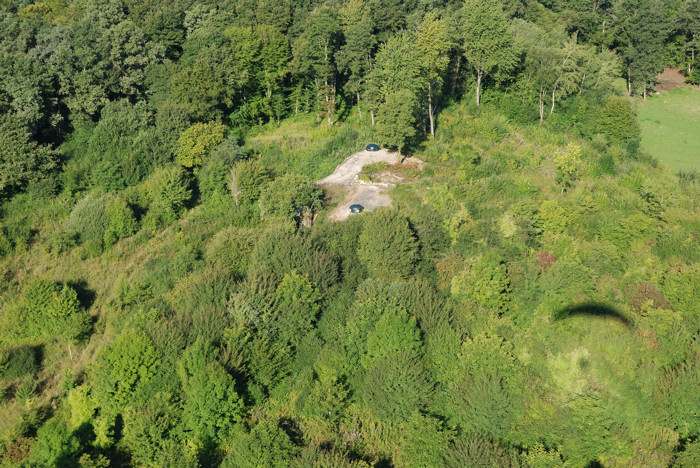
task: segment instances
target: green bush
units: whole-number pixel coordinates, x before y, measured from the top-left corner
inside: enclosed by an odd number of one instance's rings
[[[108,194],[98,195],[88,194],[76,204],[70,215],[66,225],[66,231],[70,234],[77,235],[81,243],[91,240],[102,243],[105,237],[105,234],[110,223],[110,217],[107,211],[107,205],[114,197]]]
[[[105,208],[108,220],[104,235],[104,241],[105,245],[111,245],[120,239],[126,237],[133,235],[137,230],[138,224],[131,208],[126,201],[120,198],[115,198],[108,201]]]
[[[29,374],[34,374],[38,369],[37,357],[33,348],[29,346],[19,346],[19,347],[7,349],[0,351],[0,379],[14,379]]]
[[[153,232],[174,222],[180,215],[191,198],[192,194],[187,177],[183,170],[177,167],[165,167],[156,171],[143,183],[142,190],[148,203],[148,211],[143,222],[146,229]]]
[[[322,205],[322,190],[309,179],[301,175],[289,173],[282,176],[269,183],[261,190],[259,204],[262,217],[286,221],[293,221],[307,227],[312,224],[314,214]]]
[[[597,121],[597,131],[607,137],[612,143],[627,144],[640,139],[641,133],[638,121],[631,102],[628,98],[623,97],[612,96],[608,100],[604,107],[600,111]]]
[[[419,258],[418,243],[407,219],[393,210],[379,209],[369,215],[365,222],[357,244],[357,254],[359,259],[373,276],[380,278],[406,278],[412,273]]]
[[[29,460],[36,466],[51,466],[55,467],[72,466],[77,466],[77,458],[80,451],[80,444],[79,439],[68,430],[65,424],[57,419],[52,419],[39,429],[37,433],[37,441],[31,452]]]
[[[234,199],[236,204],[243,203],[252,203],[258,200],[262,187],[266,185],[270,180],[270,174],[258,159],[249,159],[247,160],[238,162],[231,170],[228,181],[228,186],[230,194]]]

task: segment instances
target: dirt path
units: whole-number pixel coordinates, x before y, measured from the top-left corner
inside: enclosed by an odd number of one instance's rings
[[[349,206],[353,204],[361,204],[367,212],[379,207],[391,205],[391,199],[386,191],[394,184],[386,183],[376,183],[360,181],[358,177],[363,167],[374,162],[383,162],[394,165],[402,161],[397,153],[383,150],[373,152],[363,151],[354,154],[342,162],[333,173],[317,183],[330,189],[339,189],[342,193],[342,202],[328,215],[331,219],[339,221],[346,219],[350,215]]]

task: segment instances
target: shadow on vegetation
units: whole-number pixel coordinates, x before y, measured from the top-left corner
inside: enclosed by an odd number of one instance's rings
[[[632,326],[631,320],[623,313],[615,308],[607,305],[593,302],[586,303],[570,306],[559,311],[554,314],[554,320],[561,320],[574,316],[581,315],[599,317],[607,317],[619,320],[624,325],[631,328]]]
[[[94,302],[96,297],[96,293],[88,288],[88,283],[82,279],[78,281],[70,281],[66,283],[69,286],[75,290],[77,294],[77,297],[82,307],[87,310],[92,306]]]

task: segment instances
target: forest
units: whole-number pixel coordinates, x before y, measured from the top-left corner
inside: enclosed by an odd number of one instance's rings
[[[700,0],[0,0],[0,467],[419,468],[699,467],[700,457],[700,175],[696,169],[674,171],[643,149],[637,109],[657,90],[657,75],[669,66],[684,76],[689,94],[700,86]],[[316,183],[370,142],[422,161],[417,167],[368,166],[363,178],[387,168],[401,181],[390,189],[391,205],[337,221],[328,216],[340,197]]]

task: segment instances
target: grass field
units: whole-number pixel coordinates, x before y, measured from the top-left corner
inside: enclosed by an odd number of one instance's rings
[[[651,97],[645,102],[639,104],[638,113],[642,131],[642,147],[654,157],[674,171],[700,170],[700,89],[688,87],[674,89]]]

